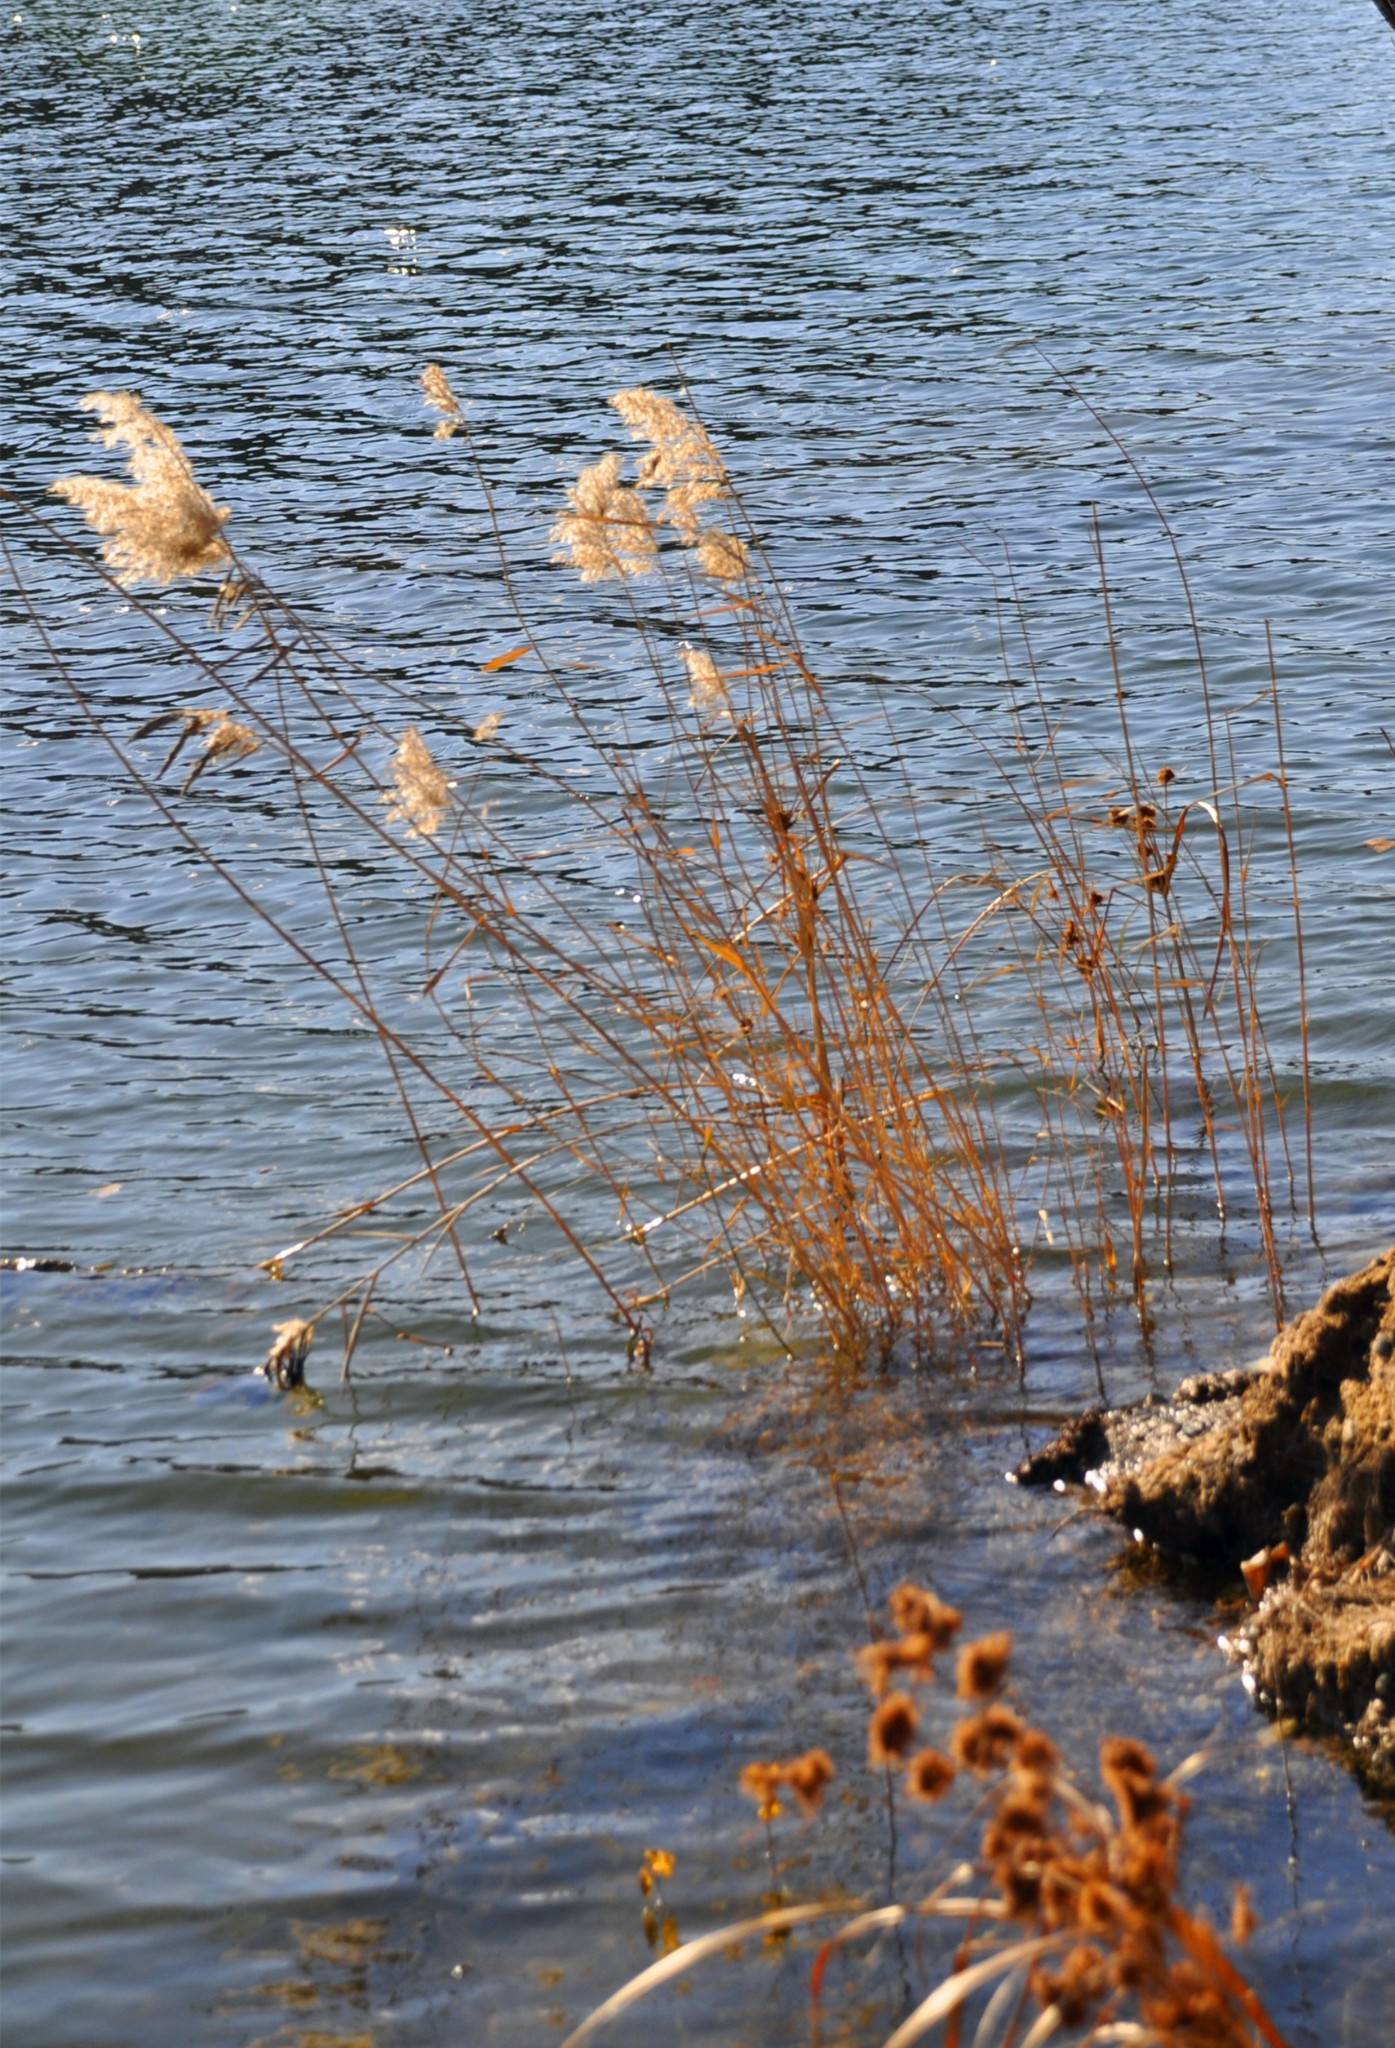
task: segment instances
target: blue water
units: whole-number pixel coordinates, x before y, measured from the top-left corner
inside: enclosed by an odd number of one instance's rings
[[[18,7],[0,34],[7,270],[0,334],[8,480],[27,495],[94,458],[76,402],[89,388],[135,388],[176,426],[251,558],[389,677],[546,729],[547,705],[477,665],[512,642],[473,487],[424,422],[414,376],[439,359],[466,400],[532,592],[547,607],[546,530],[565,480],[608,441],[604,394],[683,365],[769,545],[821,674],[848,718],[875,703],[951,804],[982,775],[961,728],[1001,716],[990,560],[1007,541],[1051,700],[1086,726],[1109,693],[1086,511],[1100,504],[1140,732],[1171,758],[1198,751],[1184,616],[1170,555],[1090,401],[1148,474],[1185,553],[1221,704],[1239,706],[1266,680],[1263,621],[1273,628],[1308,909],[1321,1252],[1298,1234],[1291,1260],[1298,1295],[1395,1234],[1395,858],[1365,844],[1394,834],[1395,363],[1391,350],[1395,41],[1368,0],[1326,4],[680,8],[171,5]],[[667,1896],[686,1935],[752,1909],[771,1880],[734,1779],[742,1760],[827,1740],[849,1796],[789,1848],[793,1890],[885,1888],[885,1840],[858,1761],[862,1715],[846,1651],[864,1624],[827,1470],[839,1471],[874,1592],[914,1569],[988,1626],[1013,1627],[1023,1691],[1084,1772],[1103,1729],[1138,1729],[1170,1761],[1209,1744],[1192,1824],[1194,1889],[1224,1915],[1230,1878],[1249,1878],[1263,1922],[1249,1965],[1293,2042],[1371,2048],[1386,2037],[1395,1846],[1350,1779],[1317,1749],[1276,1745],[1217,1651],[1209,1603],[1112,1574],[1113,1536],[1000,1485],[1028,1423],[1094,1395],[1094,1367],[1047,1293],[1026,1382],[871,1386],[832,1406],[808,1364],[785,1365],[703,1297],[664,1326],[651,1382],[627,1374],[615,1332],[569,1277],[516,1250],[474,1321],[444,1266],[404,1282],[340,1387],[332,1344],[311,1359],[321,1405],[269,1397],[246,1371],[299,1300],[256,1263],[412,1164],[375,1048],[177,845],[82,727],[6,594],[7,1253],[71,1267],[6,1273],[6,1998],[10,2028],[32,2043],[546,2042],[647,1958],[635,1873],[645,1845],[677,1854]],[[1262,1277],[1241,1245],[1228,1269],[1189,1273],[1150,1365],[1122,1320],[1105,1345],[1111,1394],[1255,1354],[1267,1336]],[[170,688],[119,607],[26,544],[27,573],[123,732]],[[799,1954],[726,1966],[662,2009],[663,2039],[807,2039]],[[210,802],[252,878],[315,916],[280,820],[234,775]],[[853,1988],[890,2029],[897,1975],[885,1956]],[[1280,971],[1274,1019],[1292,1057],[1292,985]],[[413,912],[378,892],[375,931]],[[172,595],[169,616],[196,626],[202,600]],[[943,1867],[912,1829],[903,1860]]]

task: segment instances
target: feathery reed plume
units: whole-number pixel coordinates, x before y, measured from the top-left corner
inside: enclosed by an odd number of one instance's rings
[[[583,581],[619,580],[648,574],[657,562],[657,548],[652,521],[640,493],[620,482],[623,458],[614,450],[582,470],[567,493],[568,510],[558,516],[551,532],[559,551],[556,559],[570,565]]]
[[[391,791],[386,798],[389,822],[406,824],[408,836],[435,836],[449,805],[450,784],[414,724],[408,725],[390,761]]]
[[[688,704],[705,717],[731,717],[731,708],[727,682],[710,654],[705,650],[683,643],[679,649],[691,686]]]
[[[665,491],[665,516],[688,544],[698,544],[702,533],[700,506],[728,496],[726,469],[704,426],[667,398],[647,387],[634,387],[614,394],[609,401],[636,439],[648,444],[648,453],[639,461],[638,480],[642,486],[655,486]]]
[[[700,566],[706,575],[718,582],[733,582],[741,580],[749,571],[750,555],[746,543],[737,535],[716,527],[708,527],[702,531],[696,542],[695,553]]]
[[[441,366],[428,363],[421,374],[420,384],[426,403],[442,415],[433,430],[433,439],[448,440],[464,425],[465,418],[463,410]]]
[[[103,423],[95,437],[106,447],[125,448],[132,485],[83,474],[60,478],[49,488],[78,508],[92,528],[103,537],[103,556],[121,584],[148,581],[163,585],[227,563],[230,554],[221,533],[230,509],[217,506],[199,485],[177,436],[130,392],[93,392],[80,401],[84,410],[94,412]]]

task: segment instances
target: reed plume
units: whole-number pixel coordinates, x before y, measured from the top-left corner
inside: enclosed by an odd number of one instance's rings
[[[408,836],[432,837],[437,833],[450,802],[450,786],[443,771],[414,725],[408,725],[390,761],[390,787],[385,796],[389,821],[405,824]]]
[[[95,476],[73,475],[56,480],[51,491],[75,505],[103,540],[102,554],[119,582],[128,585],[142,580],[163,585],[227,564],[230,555],[222,532],[230,508],[217,506],[198,483],[177,436],[130,392],[93,392],[80,403],[103,422],[95,437],[107,448],[125,448],[132,484],[126,485]]]
[[[434,429],[433,437],[439,440],[448,440],[464,425],[465,414],[440,364],[428,364],[421,374],[420,385],[427,404],[441,415]]]
[[[557,559],[570,565],[584,582],[646,576],[657,564],[657,548],[652,521],[640,494],[620,482],[623,459],[613,451],[582,470],[567,493],[567,510],[556,519],[551,535],[559,550]]]
[[[639,484],[661,488],[665,497],[665,515],[686,542],[697,543],[702,531],[700,507],[730,494],[725,467],[703,424],[662,395],[646,387],[634,387],[614,394],[609,401],[636,439],[648,445],[638,468]]]

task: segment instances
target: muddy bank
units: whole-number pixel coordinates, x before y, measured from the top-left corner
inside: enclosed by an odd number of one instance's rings
[[[1020,1484],[1088,1485],[1102,1509],[1168,1557],[1244,1577],[1256,1605],[1229,1641],[1267,1706],[1312,1733],[1343,1738],[1372,1788],[1395,1793],[1395,1246],[1328,1289],[1316,1306],[1287,1324],[1262,1362],[1247,1370],[1193,1376],[1170,1401],[1120,1411],[1091,1410],[1017,1469]]]

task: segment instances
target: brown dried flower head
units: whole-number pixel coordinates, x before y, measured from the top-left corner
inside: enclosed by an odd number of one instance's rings
[[[449,802],[449,785],[444,774],[414,725],[406,728],[390,762],[391,790],[385,796],[389,821],[405,823],[408,836],[431,836],[437,832]]]
[[[902,1758],[914,1739],[919,1723],[918,1711],[912,1697],[904,1692],[892,1692],[873,1710],[868,1727],[868,1767],[876,1768]]]
[[[964,1645],[959,1654],[956,1670],[956,1689],[959,1697],[965,1699],[980,1699],[989,1697],[999,1689],[1005,1678],[1012,1647],[1012,1637],[1009,1631],[1000,1631],[977,1639]]]
[[[1077,2028],[1110,1988],[1105,1954],[1091,1944],[1080,1944],[1068,1953],[1058,1971],[1051,1971],[1043,1963],[1036,1966],[1031,1975],[1032,1990],[1043,2008],[1055,2006],[1064,2025]]]
[[[217,506],[198,483],[178,438],[130,392],[92,392],[81,401],[84,410],[95,412],[103,423],[96,436],[105,446],[124,448],[132,485],[86,475],[61,477],[49,488],[79,508],[89,525],[103,537],[103,557],[121,584],[149,581],[164,585],[229,561],[229,551],[221,533],[230,508]]]
[[[1174,1802],[1171,1790],[1156,1783],[1156,1766],[1152,1755],[1142,1743],[1130,1737],[1107,1738],[1100,1746],[1100,1770],[1103,1781],[1114,1797],[1125,1827],[1141,1827],[1171,1812]]]
[[[583,581],[619,580],[648,573],[657,563],[657,549],[653,523],[639,493],[621,483],[622,457],[613,451],[582,470],[567,494],[567,509],[558,517],[550,533],[559,550],[556,559],[572,566]]]
[[[935,1748],[924,1748],[911,1757],[906,1767],[904,1785],[908,1795],[918,1801],[933,1802],[944,1796],[957,1775],[956,1767],[951,1759]]]
[[[806,1818],[812,1815],[821,1804],[825,1789],[835,1776],[835,1767],[827,1751],[821,1748],[813,1748],[783,1766],[783,1782],[795,1796]]]
[[[1059,1753],[1055,1744],[1040,1730],[1026,1726],[1016,1741],[1014,1752],[1014,1763],[1018,1771],[1032,1778],[1049,1778],[1058,1769]]]
[[[934,1648],[933,1639],[926,1633],[894,1639],[884,1639],[859,1647],[853,1654],[859,1674],[874,1696],[879,1698],[885,1693],[893,1674],[904,1672],[916,1679],[929,1681],[933,1675],[931,1660]]]
[[[759,1818],[766,1820],[776,1817],[780,1811],[778,1792],[783,1773],[783,1766],[776,1760],[758,1760],[743,1766],[739,1776],[739,1785],[742,1792],[757,1802]]]
[[[1002,1704],[992,1704],[978,1714],[967,1717],[956,1725],[952,1740],[953,1753],[960,1764],[981,1776],[1003,1767],[1009,1759],[1022,1730],[1022,1723],[1013,1711]]]
[[[792,1792],[807,1819],[820,1807],[825,1789],[835,1776],[835,1768],[827,1750],[813,1748],[789,1760],[762,1760],[743,1766],[739,1781],[742,1791],[757,1802],[760,1818],[770,1820],[780,1813],[779,1791],[782,1786]]]
[[[1010,1850],[1023,1839],[1040,1838],[1044,1834],[1051,1804],[1049,1790],[1038,1788],[1025,1789],[1018,1784],[1000,1797],[994,1816],[984,1835],[985,1854],[990,1858]]]
[[[963,1621],[960,1611],[941,1601],[933,1591],[905,1581],[890,1594],[889,1603],[894,1623],[903,1635],[925,1634],[931,1637],[935,1650],[948,1648]]]
[[[673,1874],[676,1862],[672,1852],[659,1848],[646,1848],[638,1875],[638,1882],[642,1894],[647,1898],[655,1891],[656,1884]]]

